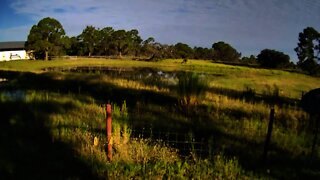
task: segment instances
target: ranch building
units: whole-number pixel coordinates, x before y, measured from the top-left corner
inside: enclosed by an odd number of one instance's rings
[[[0,61],[20,60],[26,59],[30,59],[30,57],[26,51],[25,48],[25,41],[13,41],[9,42],[0,42]]]

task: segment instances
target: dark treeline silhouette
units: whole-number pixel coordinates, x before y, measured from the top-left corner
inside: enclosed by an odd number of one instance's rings
[[[267,49],[262,50],[258,56],[241,57],[241,53],[229,44],[225,42],[221,41],[213,43],[212,48],[202,47],[191,47],[187,44],[179,42],[174,45],[162,44],[158,42],[152,37],[143,40],[137,29],[127,30],[117,30],[112,27],[97,28],[93,26],[87,26],[79,35],[71,37],[67,36],[60,22],[52,18],[48,17],[39,21],[39,23],[31,28],[26,45],[27,50],[33,51],[35,59],[48,59],[53,56],[59,56],[63,55],[74,56],[111,56],[119,58],[123,56],[132,56],[136,59],[154,61],[171,58],[184,59],[184,63],[188,59],[196,59],[211,60],[218,62],[229,64],[268,68],[287,69],[294,69],[298,68],[312,75],[320,74],[320,70],[318,62],[320,59],[320,33],[308,26],[303,32],[299,34],[299,41],[298,46],[295,50],[299,59],[297,66],[291,62],[289,56],[279,51]]]

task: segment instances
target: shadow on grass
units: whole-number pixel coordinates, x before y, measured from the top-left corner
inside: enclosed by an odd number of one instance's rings
[[[113,102],[120,104],[126,99],[129,107],[130,113],[129,117],[136,128],[150,128],[156,131],[174,131],[182,133],[186,133],[191,130],[197,138],[208,140],[212,136],[214,139],[214,152],[219,152],[223,151],[226,155],[238,157],[240,163],[245,169],[263,174],[268,175],[267,169],[271,169],[271,177],[285,179],[309,177],[312,178],[319,178],[320,174],[318,168],[320,164],[319,158],[314,159],[310,164],[307,156],[296,157],[289,153],[274,145],[271,148],[268,164],[261,164],[260,161],[263,149],[263,143],[256,143],[243,138],[237,137],[219,129],[219,124],[214,123],[215,120],[208,116],[206,110],[201,110],[188,117],[186,122],[182,117],[185,115],[175,109],[175,105],[178,101],[176,98],[168,95],[144,90],[139,90],[123,88],[107,83],[93,82],[90,80],[101,77],[98,75],[79,75],[65,74],[65,80],[59,80],[59,73],[48,73],[40,74],[9,72],[1,72],[0,77],[10,79],[3,87],[9,90],[20,89],[45,90],[54,92],[67,93],[71,92],[75,93],[87,94],[93,97],[100,103]],[[211,91],[220,94],[225,95],[231,98],[243,99],[243,92],[233,90],[217,88],[212,88]],[[247,99],[253,102],[265,102],[274,103],[272,97],[264,96],[253,96]],[[235,111],[231,109],[224,113],[232,114],[236,117],[251,116],[240,111]],[[290,104],[296,100],[288,99],[280,99],[279,104]],[[137,108],[137,102],[141,103]],[[209,107],[201,107],[205,109]],[[18,140],[18,137],[13,138]]]
[[[53,141],[48,128],[45,123],[48,119],[48,115],[52,113],[64,113],[73,107],[68,104],[64,104],[43,102],[35,102],[29,103],[21,101],[0,101],[1,118],[0,123],[0,139],[1,143],[0,154],[0,179],[96,179],[94,175],[91,172],[91,168],[79,159],[76,156],[71,146],[57,140]]]
[[[225,88],[212,87],[208,90],[213,93],[223,95],[233,99],[242,100],[246,100],[247,102],[258,103],[264,103],[272,106],[273,105],[277,105],[281,106],[286,105],[295,106],[298,104],[298,100],[296,99],[285,97],[272,95],[272,92],[268,92],[268,94],[257,94],[251,90],[252,89],[242,91],[240,90],[227,89]]]

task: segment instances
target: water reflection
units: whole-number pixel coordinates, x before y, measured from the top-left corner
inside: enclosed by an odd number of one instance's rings
[[[107,75],[113,78],[122,78],[131,80],[140,81],[144,82],[145,84],[160,85],[175,85],[177,81],[177,72],[167,71],[160,70],[156,68],[145,68],[147,67],[139,68],[131,68],[109,67],[73,67],[69,68],[63,67],[53,67],[49,68],[46,68],[42,70],[48,71],[69,72],[82,73],[103,74]]]
[[[26,92],[22,90],[15,90],[13,91],[6,91],[0,92],[0,96],[1,98],[0,100],[17,101],[22,101],[26,99]]]

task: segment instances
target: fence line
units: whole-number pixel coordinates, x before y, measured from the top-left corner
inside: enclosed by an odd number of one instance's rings
[[[136,130],[132,130],[132,133],[133,137],[137,137],[147,139],[151,139],[155,141],[161,142],[165,144],[170,147],[178,149],[179,153],[183,156],[187,156],[191,154],[189,153],[194,153],[200,157],[204,157],[209,155],[210,153],[209,146],[211,145],[207,142],[209,141],[202,140],[200,141],[196,140],[194,136],[190,133],[167,132],[159,131],[152,131]]]

